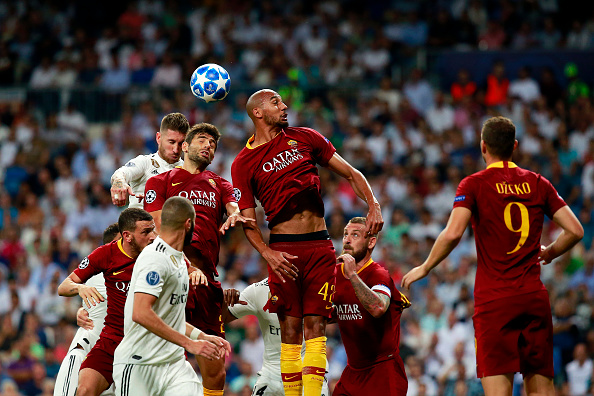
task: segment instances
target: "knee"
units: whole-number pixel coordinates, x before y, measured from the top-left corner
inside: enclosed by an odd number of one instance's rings
[[[91,389],[88,385],[81,383],[78,384],[76,395],[79,396],[94,396]]]
[[[304,335],[306,340],[320,337],[325,336],[326,323],[326,319],[320,316],[310,316],[305,318],[304,323]]]

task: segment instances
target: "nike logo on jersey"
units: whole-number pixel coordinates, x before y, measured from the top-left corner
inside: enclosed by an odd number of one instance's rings
[[[175,186],[180,184],[183,182],[180,182],[176,183],[172,183],[172,186]]]
[[[125,272],[125,270],[121,270],[123,271],[113,272],[113,274],[114,276],[119,274]]]

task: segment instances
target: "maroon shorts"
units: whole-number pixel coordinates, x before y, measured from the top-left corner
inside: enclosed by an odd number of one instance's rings
[[[478,378],[509,373],[538,374],[548,377],[554,377],[553,362],[553,339],[551,310],[547,290],[542,290],[536,292],[494,300],[476,307],[473,319],[475,334],[477,373]]]
[[[288,260],[299,269],[297,280],[293,281],[285,277],[286,283],[282,282],[268,266],[269,278],[269,283],[271,295],[265,307],[269,312],[283,314],[295,317],[302,317],[306,315],[315,315],[330,317],[332,309],[332,300],[335,290],[336,261],[335,250],[330,239],[318,239],[289,242],[283,241],[284,239],[321,238],[329,238],[327,231],[301,235],[271,235],[270,249],[285,252],[299,258]]]
[[[99,372],[106,380],[109,384],[113,384],[113,363],[115,350],[119,344],[119,342],[101,336],[94,346],[83,361],[81,365],[80,369],[89,368]]]
[[[200,285],[195,287],[190,287],[188,298],[186,305],[186,321],[192,325],[208,334],[219,336],[224,338],[224,324],[222,320],[223,291],[220,282],[216,281],[209,277],[207,286]]]
[[[381,362],[364,369],[355,369],[348,365],[344,370],[333,392],[333,396],[348,396],[371,395],[394,396],[405,396],[407,392],[408,382],[402,360],[398,357]]]

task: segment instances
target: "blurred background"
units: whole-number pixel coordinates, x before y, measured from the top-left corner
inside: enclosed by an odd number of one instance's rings
[[[288,105],[290,125],[314,127],[332,141],[339,153],[365,174],[382,205],[385,225],[373,257],[388,269],[398,285],[403,274],[422,262],[447,220],[459,180],[484,167],[478,147],[483,120],[497,114],[513,119],[520,144],[513,161],[548,178],[582,221],[586,236],[574,250],[542,269],[542,278],[549,290],[554,321],[555,381],[559,395],[590,395],[594,349],[594,262],[592,217],[594,190],[594,110],[591,103],[594,84],[594,2],[569,0],[309,1],[205,1],[175,0],[102,1],[99,6],[76,0],[0,1],[0,395],[52,395],[54,377],[76,330],[75,315],[81,299],[58,297],[56,287],[99,242],[103,228],[116,221],[120,210],[111,204],[109,186],[111,173],[132,157],[156,151],[155,135],[164,114],[180,110],[191,122],[215,123],[224,135],[210,169],[230,180],[230,164],[253,132],[244,108],[248,95],[264,86],[278,91]],[[408,294],[413,306],[402,314],[401,350],[409,379],[409,395],[478,395],[483,392],[476,378],[472,322],[474,273],[477,261],[471,229],[448,259]],[[250,395],[264,348],[254,316],[230,324],[226,333],[236,352],[229,361],[226,395]],[[266,265],[238,229],[224,236],[219,270],[224,287],[242,288],[267,276]],[[366,214],[366,206],[355,196],[347,182],[321,168],[328,226],[338,252],[342,246],[342,229],[350,217]],[[206,104],[198,101],[188,89],[191,72],[203,63],[219,63],[231,74],[231,92],[223,102]],[[337,327],[328,327],[329,380],[332,389],[347,361]],[[543,245],[554,239],[559,230],[548,221],[543,232]]]

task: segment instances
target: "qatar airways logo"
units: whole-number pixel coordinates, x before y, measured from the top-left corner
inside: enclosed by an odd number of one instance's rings
[[[278,171],[285,168],[294,162],[305,157],[296,149],[290,149],[292,150],[287,150],[278,154],[270,161],[264,163],[262,167],[264,172]]]
[[[339,320],[343,321],[350,320],[359,320],[363,319],[363,317],[358,304],[340,304],[336,305],[336,309]]]
[[[182,191],[177,195],[186,198],[192,202],[192,204],[197,205],[207,206],[213,208],[217,208],[216,196],[215,192],[206,192],[199,190],[193,190],[189,191]]]

